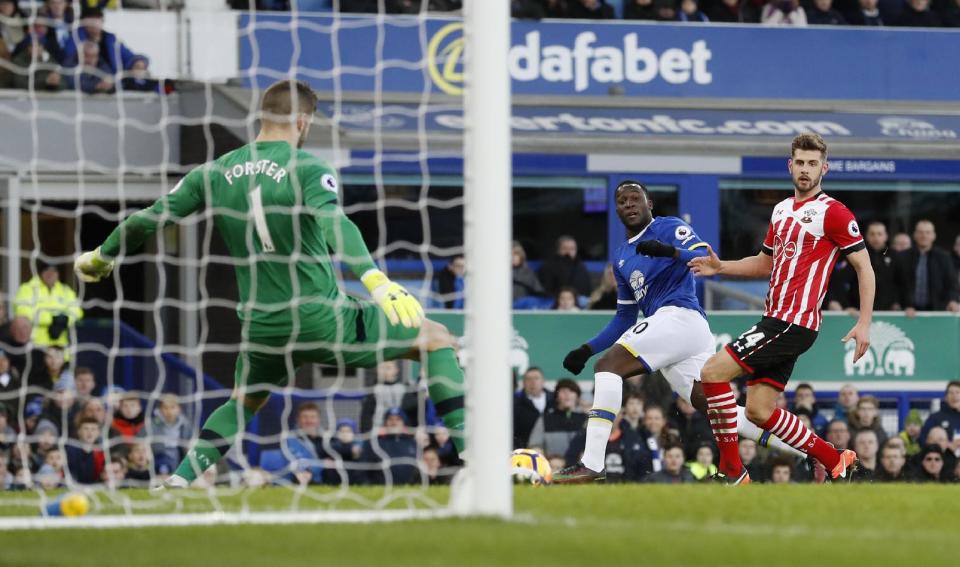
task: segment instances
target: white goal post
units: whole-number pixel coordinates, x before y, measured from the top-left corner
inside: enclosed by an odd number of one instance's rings
[[[356,523],[482,516],[510,519],[513,514],[513,485],[509,462],[512,440],[511,369],[508,360],[512,330],[511,244],[512,240],[512,193],[511,99],[508,57],[511,18],[509,0],[464,0],[464,68],[463,195],[464,256],[467,262],[464,296],[465,441],[464,468],[453,478],[449,502],[426,490],[427,483],[407,489],[387,485],[384,498],[348,495],[350,487],[303,499],[324,508],[308,509],[298,504],[306,488],[286,484],[294,499],[289,509],[248,507],[245,495],[241,509],[235,510],[218,502],[220,496],[235,498],[247,488],[213,488],[129,497],[113,486],[67,486],[90,496],[91,514],[77,517],[57,517],[39,513],[59,495],[46,489],[19,492],[15,497],[0,500],[0,505],[32,510],[31,516],[0,513],[0,529],[99,528],[229,524]],[[34,274],[20,269],[21,261],[44,259],[37,235],[39,215],[50,214],[76,223],[74,242],[79,250],[82,216],[97,215],[114,223],[133,210],[131,202],[143,204],[163,194],[170,168],[177,168],[175,159],[143,174],[140,183],[124,167],[126,154],[121,143],[118,171],[84,169],[79,133],[76,140],[79,158],[64,158],[52,174],[34,167],[23,169],[6,179],[0,178],[0,220],[7,226],[0,230],[5,252],[3,282],[7,299],[12,298],[20,284]],[[186,220],[181,228],[178,246],[167,247],[159,233],[157,251],[141,262],[159,271],[168,263],[195,277],[209,257],[197,235],[201,220]],[[194,318],[192,331],[165,345],[162,338],[149,348],[121,344],[117,337],[112,346],[95,345],[109,360],[109,386],[113,388],[113,369],[125,355],[156,358],[160,382],[174,377],[165,375],[159,357],[192,355],[198,361],[205,342],[194,345],[198,322]],[[82,122],[86,95],[50,96],[77,105],[79,116],[37,111],[27,119],[35,131],[41,116],[65,123]],[[350,148],[341,147],[336,122],[343,93],[337,88],[331,127],[331,155],[350,154]],[[229,395],[227,391],[208,391],[201,385],[180,400],[184,405]],[[206,301],[196,286],[186,286],[172,302],[185,311],[185,303]],[[111,306],[118,328],[120,308],[151,313],[152,304],[126,300]],[[346,20],[356,27],[361,20],[333,15],[331,25],[303,24],[335,35]],[[121,103],[102,96],[96,102],[117,105],[119,116],[104,127],[121,131],[127,126]],[[293,396],[302,393],[292,385],[283,391],[285,421],[291,414]],[[54,197],[42,190],[51,178],[70,190]],[[158,387],[138,393],[154,408],[163,392]],[[27,121],[10,111],[0,114],[0,125]],[[303,66],[290,70],[315,78],[328,72]],[[165,111],[158,119],[165,128],[182,119]],[[391,15],[368,19],[380,34]],[[20,238],[27,224],[34,233],[33,249]],[[424,38],[429,16],[423,11],[416,19]],[[421,117],[429,112],[427,85],[418,112]],[[398,63],[379,60],[370,76]],[[121,210],[118,216],[99,205],[112,200]],[[265,29],[279,29],[284,25],[265,17]],[[214,511],[197,509],[197,501],[210,501]],[[374,160],[387,160],[378,140]],[[378,195],[383,199],[385,182],[377,175]],[[35,149],[34,162],[44,164],[43,153]],[[82,300],[84,287],[74,283],[70,282]],[[298,27],[299,14],[293,13],[289,25]],[[291,433],[285,422],[278,438]],[[64,265],[73,258],[58,257],[53,260]],[[325,413],[336,407],[332,401],[322,407]],[[426,163],[425,143],[421,149],[421,165]],[[425,137],[428,131],[421,125],[416,134]],[[122,34],[135,34],[137,30],[112,30]],[[252,101],[263,92],[255,86]],[[241,457],[245,473],[252,467]],[[204,84],[208,99],[212,85]],[[46,96],[30,91],[30,98]],[[225,121],[243,121],[217,115]],[[133,128],[150,129],[138,123]]]
[[[512,413],[509,387],[502,382],[510,375],[508,360],[509,340],[512,335],[511,298],[512,291],[509,259],[512,236],[511,177],[510,80],[507,63],[510,35],[510,2],[506,0],[473,0],[465,3],[466,85],[464,100],[466,129],[464,142],[465,248],[469,269],[466,292],[466,333],[471,357],[467,365],[467,438],[469,461],[466,471],[473,500],[467,510],[472,513],[508,516],[512,513],[512,490],[507,459],[512,439]]]

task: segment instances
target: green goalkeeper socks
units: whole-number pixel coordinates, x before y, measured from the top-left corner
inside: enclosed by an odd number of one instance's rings
[[[197,442],[177,468],[175,473],[190,482],[194,480],[211,466],[217,463],[220,459],[229,449],[237,433],[252,419],[255,412],[245,407],[242,408],[242,419],[238,414],[238,403],[236,399],[231,399],[212,413],[204,424]]]
[[[427,353],[428,391],[440,417],[451,433],[451,438],[458,452],[462,453],[464,449],[464,420],[465,416],[464,399],[464,374],[458,363],[455,352],[452,348],[445,348]]]

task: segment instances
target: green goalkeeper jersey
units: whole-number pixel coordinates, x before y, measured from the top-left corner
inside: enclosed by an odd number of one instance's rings
[[[321,160],[282,141],[251,143],[191,171],[166,195],[149,207],[131,216],[115,229],[101,247],[101,254],[110,258],[135,252],[157,229],[205,208],[209,211],[235,262],[239,293],[238,316],[249,326],[248,333],[254,336],[284,336],[299,332],[325,331],[336,332],[338,306],[349,300],[339,290],[330,252],[337,251],[357,277],[375,267],[356,226],[345,217],[337,202],[339,183],[335,170]]]

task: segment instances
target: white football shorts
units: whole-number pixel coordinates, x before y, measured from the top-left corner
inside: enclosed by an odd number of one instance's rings
[[[624,333],[616,342],[644,363],[653,372],[660,370],[673,389],[680,397],[689,403],[694,382],[699,380],[702,367],[716,351],[715,340],[704,317],[695,310],[673,306],[661,307],[653,316],[640,320]]]

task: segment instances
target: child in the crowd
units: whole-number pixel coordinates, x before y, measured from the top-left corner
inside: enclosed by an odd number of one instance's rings
[[[96,443],[100,435],[100,426],[96,419],[91,417],[83,417],[78,424],[77,429],[79,444],[71,444],[66,447],[67,466],[73,481],[82,484],[94,484],[100,482],[105,463],[105,458],[102,448]]]
[[[134,486],[138,485],[143,486],[147,486],[151,478],[151,469],[148,449],[145,443],[141,442],[134,442],[130,444],[126,459],[127,465],[126,478],[129,482],[128,485]]]
[[[35,477],[38,484],[45,490],[50,490],[64,486],[64,470],[65,460],[63,451],[58,448],[53,448],[46,452],[44,464],[40,468]]]
[[[130,439],[139,436],[144,426],[144,420],[142,404],[138,395],[133,392],[127,392],[120,398],[119,405],[111,425],[111,437],[121,437],[125,439]]]
[[[162,397],[157,411],[153,418],[152,425],[152,450],[157,474],[165,475],[171,474],[179,464],[191,439],[191,428],[187,420],[182,416],[178,398],[170,393]]]

